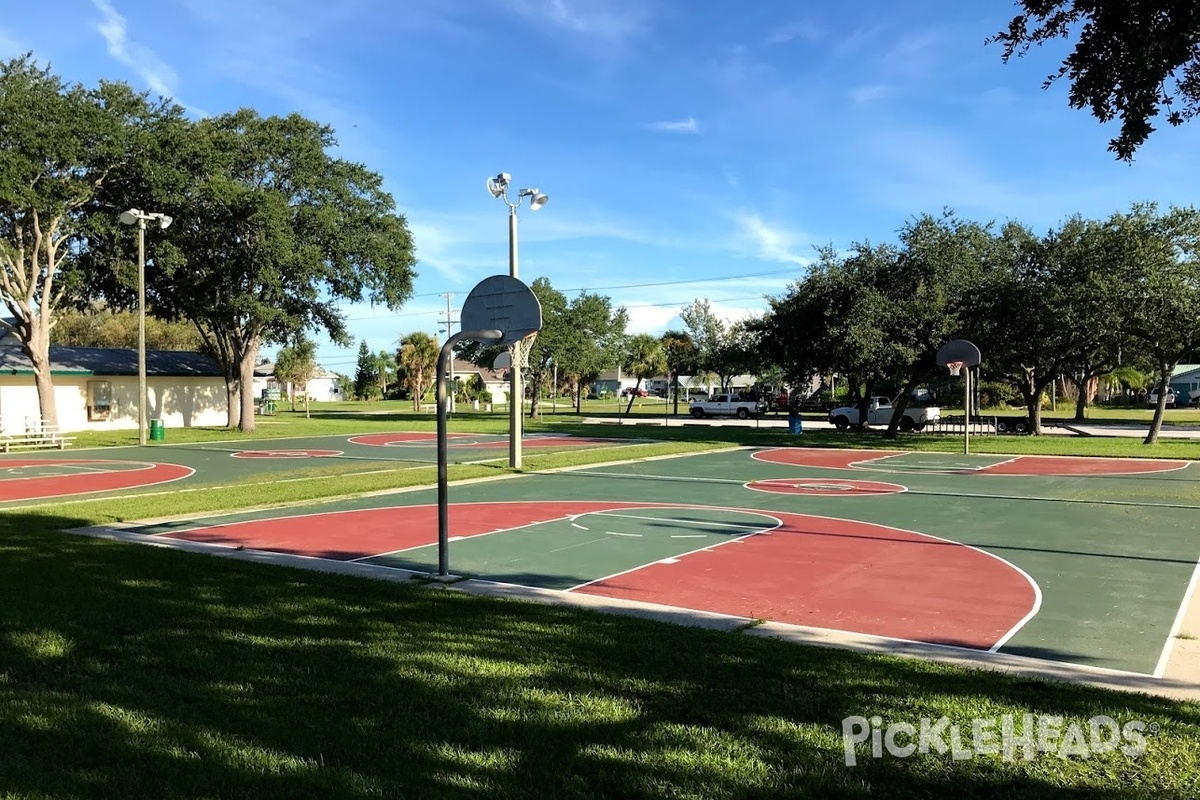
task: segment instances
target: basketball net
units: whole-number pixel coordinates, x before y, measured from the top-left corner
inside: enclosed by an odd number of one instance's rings
[[[510,345],[512,364],[518,364],[523,373],[527,371],[529,366],[529,358],[532,347],[537,336],[536,332]]]
[[[947,367],[951,376],[959,376],[964,363],[961,361],[952,361],[947,363]]]

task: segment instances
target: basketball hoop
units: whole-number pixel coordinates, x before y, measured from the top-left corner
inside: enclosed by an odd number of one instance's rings
[[[515,363],[519,365],[523,373],[528,370],[530,352],[538,334],[535,332],[510,345],[512,363]]]
[[[964,361],[951,361],[946,364],[951,376],[959,376],[961,370],[964,365]]]

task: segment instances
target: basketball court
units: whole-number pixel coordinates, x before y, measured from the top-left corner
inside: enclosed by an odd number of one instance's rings
[[[872,637],[880,642],[915,643],[988,657],[1014,656],[1112,675],[1163,677],[1196,579],[1200,540],[1194,521],[1200,502],[1199,468],[1184,461],[980,456],[803,448],[743,449],[546,473],[451,486],[448,553],[450,573],[466,585],[517,588],[537,593],[715,615],[747,626],[765,624]],[[123,526],[108,533],[136,541],[271,559],[320,568],[355,565],[399,577],[430,576],[438,569],[438,509],[432,488],[344,501]]]
[[[36,501],[52,501],[165,491],[167,483],[174,490],[205,486],[254,483],[335,475],[348,475],[409,467],[422,469],[437,463],[436,433],[418,431],[384,433],[187,444],[157,444],[146,447],[107,448],[75,451],[67,458],[61,451],[0,455],[0,508]],[[448,433],[448,456],[451,463],[502,463],[507,457],[508,435],[495,434]],[[531,454],[549,453],[567,448],[620,448],[623,457],[630,457],[644,441],[526,433],[522,445]]]

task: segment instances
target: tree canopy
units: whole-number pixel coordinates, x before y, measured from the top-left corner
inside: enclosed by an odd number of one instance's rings
[[[87,277],[80,264],[79,253],[88,243],[86,224],[90,207],[121,171],[143,156],[141,133],[165,119],[178,118],[180,110],[166,103],[154,103],[121,83],[101,82],[95,89],[69,85],[27,54],[0,64],[0,297],[12,321],[0,321],[0,326],[15,334],[33,367],[43,424],[58,424],[48,350],[56,315],[65,305],[85,297]]]
[[[253,430],[252,368],[260,345],[285,341],[302,330],[325,331],[334,342],[349,344],[341,303],[368,301],[397,309],[411,294],[415,260],[406,220],[395,211],[393,198],[382,189],[382,177],[363,166],[328,155],[336,143],[332,129],[298,115],[263,117],[253,110],[244,109],[194,122],[179,121],[156,132],[157,152],[121,181],[111,184],[98,200],[112,208],[152,206],[176,218],[170,229],[155,233],[160,242],[152,270],[147,271],[148,297],[159,314],[192,320],[225,371],[230,393],[230,424]],[[123,234],[111,223],[95,225],[96,258],[118,264],[129,257]]]
[[[1194,117],[1200,108],[1200,4],[1186,0],[1018,0],[1023,12],[1013,17],[1006,28],[987,41],[1002,44],[1004,61],[1052,40],[1076,38],[1072,51],[1045,81],[1047,87],[1064,77],[1070,82],[1069,103],[1072,108],[1089,110],[1103,124],[1119,118],[1120,132],[1110,141],[1109,148],[1120,159],[1128,162],[1155,129],[1152,121],[1164,110],[1167,122],[1175,127]]]

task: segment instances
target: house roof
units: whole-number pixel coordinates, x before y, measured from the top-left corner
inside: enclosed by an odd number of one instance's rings
[[[138,352],[132,349],[50,346],[51,375],[137,376],[138,372]],[[215,361],[206,354],[184,351],[148,350],[146,354],[146,375],[172,377],[222,377],[223,373]],[[0,374],[20,375],[33,373],[32,364],[26,355],[17,347],[0,347]]]
[[[257,377],[274,377],[275,366],[275,362],[265,362],[254,367],[254,375]],[[322,367],[318,364],[310,378],[315,379],[329,379],[338,377],[337,374]]]
[[[471,374],[479,374],[486,383],[498,383],[507,381],[507,370],[497,370],[481,367],[469,361],[454,358],[452,368],[455,376],[460,377]]]
[[[1179,364],[1173,369],[1171,377],[1173,378],[1177,378],[1185,374],[1200,371],[1200,364]]]

